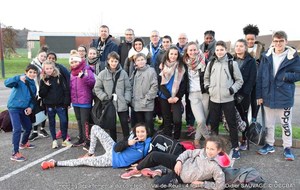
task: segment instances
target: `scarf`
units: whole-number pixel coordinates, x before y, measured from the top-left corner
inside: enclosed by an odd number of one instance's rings
[[[204,66],[204,67],[206,66],[204,54],[199,51],[199,52],[195,59],[193,60],[192,60],[188,58],[185,61],[185,62],[190,70],[192,70],[196,71],[200,69],[200,68]]]
[[[147,56],[149,54],[149,50],[147,48],[143,47],[143,49],[139,52],[137,52],[134,48],[133,46],[129,51],[128,54],[128,58],[131,58],[139,53],[142,53],[146,55]]]
[[[168,61],[166,61],[166,62],[163,66],[163,68],[160,74],[161,78],[162,78],[161,83],[161,85],[167,85],[174,74],[174,81],[172,87],[171,97],[175,97],[179,89],[180,84],[184,75],[185,71],[184,67],[179,67],[179,65],[178,61],[172,63]]]
[[[90,65],[95,65],[97,62],[99,58],[100,57],[96,57],[91,59],[87,58],[89,66]]]
[[[83,72],[83,68],[87,65],[86,64],[84,60],[82,60],[79,65],[74,68],[71,68],[71,74],[74,76],[78,76],[78,75],[82,70]]]

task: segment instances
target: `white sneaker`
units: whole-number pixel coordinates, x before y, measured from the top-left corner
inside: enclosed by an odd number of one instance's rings
[[[72,143],[66,139],[66,140],[62,142],[62,146],[65,147],[71,147],[72,145]]]
[[[58,145],[57,140],[53,140],[52,145],[52,149],[54,149],[58,148]]]

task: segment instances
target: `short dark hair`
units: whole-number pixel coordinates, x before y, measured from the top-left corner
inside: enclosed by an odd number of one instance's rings
[[[278,31],[274,32],[274,34],[272,35],[272,39],[276,38],[274,37],[279,38],[285,38],[283,39],[287,40],[287,34],[283,31]]]
[[[108,30],[108,32],[110,32],[109,27],[106,25],[101,25],[100,28],[107,28]]]
[[[28,72],[29,70],[33,70],[37,72],[38,72],[38,68],[34,65],[32,64],[28,64],[25,70],[25,72]]]
[[[221,46],[225,48],[226,50],[227,48],[227,46],[225,42],[223,41],[217,41],[216,44],[216,46]]]
[[[144,127],[146,129],[147,137],[149,135],[149,131],[145,123],[141,122],[140,122],[136,124],[135,124],[132,130],[132,131],[135,137],[136,135],[136,128],[139,127]]]
[[[133,42],[133,47],[134,45],[134,43],[138,41],[140,41],[141,42],[143,47],[144,47],[144,42],[142,38],[136,37],[138,38],[135,38]]]
[[[169,39],[172,44],[172,39],[169,35],[165,35],[164,37],[163,35],[163,39]]]
[[[208,141],[213,142],[216,144],[216,145],[218,149],[225,150],[225,144],[223,138],[220,137],[215,135],[213,135],[209,137],[205,140],[205,147]]]
[[[53,55],[55,57],[55,61],[57,61],[57,56],[55,52],[51,51],[47,53],[47,59],[49,55]]]
[[[213,36],[214,38],[215,36],[215,32],[213,30],[209,30],[204,32],[204,36],[209,35]]]

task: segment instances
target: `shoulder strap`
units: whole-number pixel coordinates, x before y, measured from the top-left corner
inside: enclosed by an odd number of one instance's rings
[[[233,72],[234,72],[233,65],[233,60],[231,59],[229,60],[228,61],[228,66],[229,72],[233,81],[235,82],[235,80]]]
[[[210,63],[209,65],[209,69],[208,67],[209,70],[210,75],[211,73],[212,67],[215,61],[215,58],[213,58]]]
[[[122,69],[120,72],[116,73],[114,82],[112,94],[113,93],[114,95],[115,91],[117,82],[120,75],[122,71]]]
[[[26,79],[25,82],[25,83],[29,91],[32,98],[33,99],[35,99],[35,97],[29,85],[29,83]]]

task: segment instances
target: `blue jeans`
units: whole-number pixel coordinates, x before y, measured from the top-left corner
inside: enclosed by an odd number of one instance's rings
[[[30,134],[32,128],[32,124],[29,117],[24,113],[24,109],[20,109],[12,110],[8,109],[13,129],[12,143],[13,145],[13,154],[19,152],[19,147],[21,136],[22,130],[22,126],[24,130],[25,130],[22,137],[21,144],[25,144],[28,142],[28,138]]]
[[[56,114],[58,115],[60,122],[60,129],[62,133],[62,138],[64,142],[67,136],[67,132],[68,124],[67,119],[66,108],[62,107],[47,107],[48,116],[49,122],[49,127],[51,135],[53,140],[56,140],[56,122],[55,118]]]

